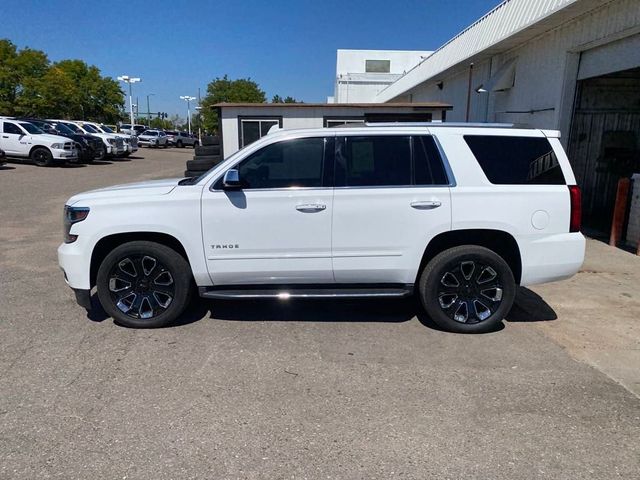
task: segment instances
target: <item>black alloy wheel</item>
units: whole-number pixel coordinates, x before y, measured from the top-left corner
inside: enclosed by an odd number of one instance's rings
[[[504,259],[491,250],[473,245],[463,245],[446,250],[435,256],[427,265],[420,276],[419,289],[421,300],[430,318],[444,329],[462,333],[479,333],[495,330],[510,310],[515,297],[516,286],[512,271]]]
[[[160,327],[172,322],[184,311],[190,298],[192,277],[188,263],[182,256],[170,248],[163,245],[145,241],[136,241],[119,246],[106,256],[99,269],[97,279],[98,296],[103,307],[117,322],[126,326],[138,328]]]
[[[34,149],[31,154],[31,158],[37,166],[50,166],[53,162],[53,157],[51,153],[47,148],[43,147],[39,147]]]

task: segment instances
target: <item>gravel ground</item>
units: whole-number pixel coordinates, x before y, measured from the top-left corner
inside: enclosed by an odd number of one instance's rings
[[[636,478],[640,477],[640,403],[638,320],[640,309],[640,262],[636,257],[592,241],[584,271],[568,282],[520,290],[517,304],[500,332],[470,337],[437,331],[412,301],[320,302],[195,302],[178,326],[156,330],[134,330],[118,327],[100,311],[89,314],[76,305],[56,263],[56,249],[61,240],[62,205],[71,194],[105,185],[180,175],[192,150],[142,150],[131,160],[74,168],[43,168],[12,163],[0,172],[0,328],[0,479],[62,478],[157,479],[295,478],[372,479]]]

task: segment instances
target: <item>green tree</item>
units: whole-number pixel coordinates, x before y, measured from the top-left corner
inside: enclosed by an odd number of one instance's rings
[[[271,104],[272,103],[304,103],[298,101],[294,98],[290,96],[283,98],[276,94],[272,98]]]
[[[118,119],[124,103],[123,93],[117,82],[111,78],[102,76],[99,69],[80,60],[65,60],[52,64],[44,52],[27,48],[20,50],[11,42],[5,39],[0,41],[0,114],[9,115],[28,115],[44,117],[81,118],[112,123]]]
[[[218,117],[217,112],[213,107],[215,104],[224,102],[229,103],[262,103],[266,102],[265,92],[261,90],[258,84],[249,78],[230,80],[226,74],[224,77],[213,80],[207,87],[207,92],[202,101],[202,119],[203,127],[210,131],[217,131],[218,125]]]

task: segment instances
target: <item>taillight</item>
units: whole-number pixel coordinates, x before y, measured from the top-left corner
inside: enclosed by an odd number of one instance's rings
[[[579,232],[581,227],[581,219],[582,215],[581,202],[581,192],[580,188],[576,185],[568,185],[570,196],[570,219],[569,232]]]

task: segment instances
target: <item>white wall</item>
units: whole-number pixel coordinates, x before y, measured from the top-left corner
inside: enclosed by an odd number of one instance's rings
[[[526,123],[540,128],[559,129],[563,132],[563,141],[567,139],[580,53],[607,43],[617,41],[623,36],[632,42],[634,35],[640,35],[640,6],[638,0],[614,0],[551,31],[542,34],[531,41],[475,65],[472,89],[489,80],[491,71],[495,72],[503,63],[512,58],[517,58],[515,86],[511,89],[503,92],[493,92],[489,95],[472,92],[471,121],[491,121],[515,123]],[[447,121],[464,121],[465,117],[468,77],[468,66],[460,65],[457,71],[445,78],[433,78],[404,93],[403,98],[408,94],[411,101],[443,101],[454,105],[453,110],[447,114]],[[638,57],[636,65],[640,66],[640,51],[636,49],[633,53]],[[443,80],[443,89],[439,90],[435,83]],[[506,113],[519,111],[528,113]]]
[[[413,107],[378,108],[374,106],[366,108],[362,107],[287,107],[274,105],[273,106],[239,107],[224,107],[222,113],[222,130],[223,154],[225,158],[239,149],[238,117],[262,117],[269,116],[283,118],[283,128],[287,129],[310,128],[322,128],[324,124],[324,117],[364,117],[365,112],[388,113],[413,113]],[[432,115],[432,120],[437,121],[442,119],[441,110],[428,110]]]
[[[334,98],[335,103],[360,102],[373,102],[376,95],[383,89],[398,79],[401,75],[415,66],[424,58],[428,57],[433,52],[427,51],[404,51],[382,50],[350,50],[338,49],[337,53],[335,93]],[[366,60],[390,60],[390,73],[366,73]]]

